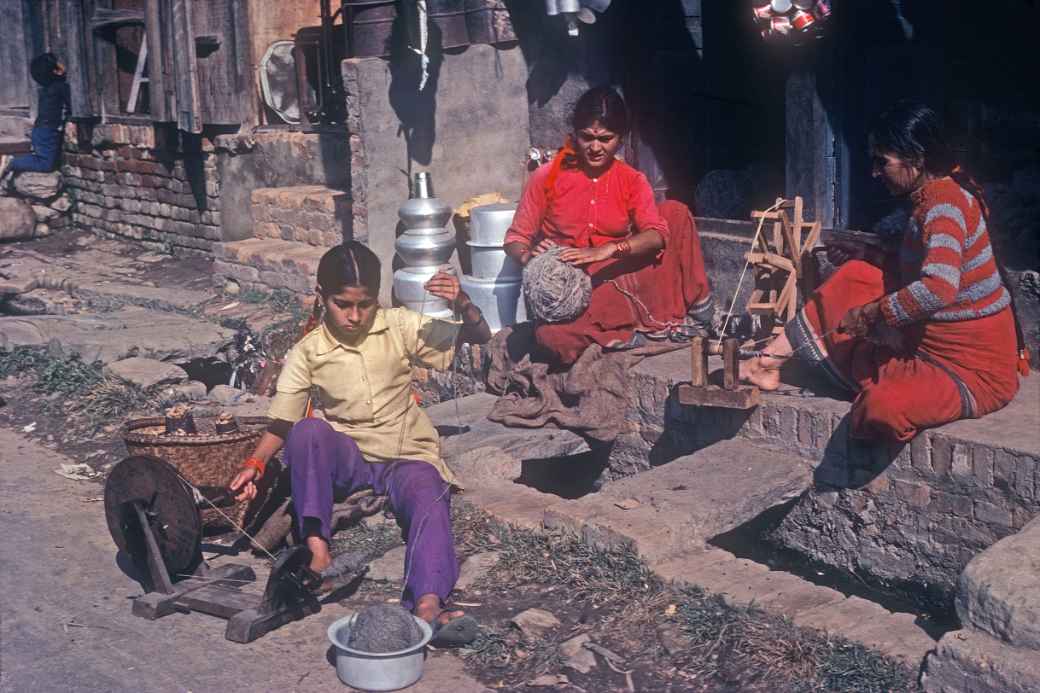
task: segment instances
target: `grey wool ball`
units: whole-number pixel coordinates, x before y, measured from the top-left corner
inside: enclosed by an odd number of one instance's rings
[[[581,268],[569,264],[559,259],[558,255],[565,249],[557,246],[531,259],[524,268],[522,287],[530,314],[536,319],[547,323],[569,322],[583,314],[588,307],[592,291],[591,277]]]
[[[356,650],[373,653],[397,652],[418,644],[422,638],[422,631],[411,614],[399,606],[388,604],[377,604],[366,607],[359,612],[351,627],[347,646]]]

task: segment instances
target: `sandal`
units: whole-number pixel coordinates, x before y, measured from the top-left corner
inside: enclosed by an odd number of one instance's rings
[[[452,619],[442,625],[436,621],[433,625],[433,635],[429,644],[438,648],[448,648],[461,647],[471,644],[479,634],[479,624],[473,616],[464,615]]]

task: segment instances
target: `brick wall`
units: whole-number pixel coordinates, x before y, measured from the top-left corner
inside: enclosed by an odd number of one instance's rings
[[[67,134],[63,170],[64,180],[76,202],[73,223],[76,228],[113,238],[128,239],[149,246],[209,253],[221,238],[221,216],[219,210],[220,178],[212,144],[203,137],[199,152],[187,155],[156,143],[156,127],[105,123],[79,133],[72,124]]]

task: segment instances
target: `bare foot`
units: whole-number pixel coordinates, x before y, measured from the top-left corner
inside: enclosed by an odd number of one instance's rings
[[[462,616],[466,613],[460,610],[448,611],[441,608],[440,598],[434,594],[428,594],[419,598],[414,609],[414,615],[432,625],[435,621],[441,625],[446,625],[449,621]]]
[[[777,360],[769,357],[757,357],[739,363],[739,375],[741,382],[749,383],[765,391],[774,391],[780,387],[780,365]]]
[[[306,540],[307,546],[311,550],[312,558],[308,567],[319,574],[331,565],[332,559],[328,544],[322,538],[315,536],[309,536]]]

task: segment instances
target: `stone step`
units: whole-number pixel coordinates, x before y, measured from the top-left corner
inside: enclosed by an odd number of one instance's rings
[[[935,646],[935,641],[916,623],[914,614],[889,611],[876,603],[854,596],[847,596],[836,590],[814,584],[793,574],[773,570],[752,561],[736,557],[722,549],[708,548],[658,563],[651,563],[651,567],[659,576],[684,584],[693,585],[720,596],[730,605],[740,607],[755,606],[769,613],[784,616],[800,626],[829,632],[876,649],[889,656],[900,659],[916,667]]]
[[[1032,693],[1040,689],[1040,652],[1026,648],[1014,647],[972,627],[948,633],[939,641],[936,651],[928,657],[921,679],[922,689],[928,693]]]
[[[254,189],[251,194],[251,205],[254,227],[254,237],[261,239],[272,239],[302,243],[317,247],[327,248],[353,238],[351,199],[348,192],[318,185],[306,185],[287,187],[261,188]]]
[[[731,530],[802,492],[812,484],[810,464],[796,456],[740,440],[726,441],[632,477],[609,482],[598,492],[571,501],[518,483],[525,459],[542,459],[554,450],[567,455],[567,432],[500,427],[484,431],[481,420],[495,400],[493,395],[481,394],[459,399],[457,415],[452,401],[426,409],[436,424],[443,426],[469,425],[470,433],[442,438],[442,453],[467,489],[460,499],[489,513],[502,522],[532,529],[563,529],[597,546],[632,545],[661,578],[703,588],[738,606],[754,605],[808,627],[826,630],[872,647],[916,665],[936,643],[915,623],[913,614],[893,613],[878,605],[736,556],[706,543],[713,536]]]
[[[139,356],[164,361],[179,362],[197,358],[213,357],[233,340],[234,332],[217,324],[174,312],[132,307],[126,307],[116,311],[94,315],[85,314],[64,316],[46,315],[23,317],[0,317],[0,348],[9,349],[18,346],[44,346],[57,339],[66,354],[79,353],[87,363],[97,360],[107,363],[132,356]]]
[[[920,433],[909,445],[898,448],[850,439],[848,427],[849,401],[811,394],[787,385],[775,393],[763,393],[762,404],[750,412],[678,406],[672,394],[675,384],[689,380],[688,352],[682,351],[647,358],[635,368],[626,418],[633,424],[633,432],[620,436],[612,451],[609,466],[614,475],[631,474],[696,449],[709,447],[721,440],[735,439],[777,447],[812,462],[815,485],[786,517],[775,535],[787,546],[834,567],[887,581],[923,584],[939,596],[951,596],[960,572],[973,556],[1017,530],[1040,513],[1040,427],[1036,423],[1040,403],[1040,378],[1021,378],[1019,394],[1006,408],[980,419],[960,421]]]
[[[318,262],[328,248],[291,241],[255,238],[219,244],[215,248],[214,273],[215,282],[220,285],[231,279],[245,289],[262,291],[287,290],[303,294],[310,294],[314,291]]]
[[[634,542],[639,552],[650,562],[663,561],[676,554],[699,549],[712,537],[734,529],[763,513],[800,495],[812,484],[811,467],[806,461],[788,454],[755,446],[742,441],[726,441],[636,475],[609,483],[598,492],[575,500],[562,500],[550,508],[546,516],[546,526],[573,529],[599,527],[620,533]]]

